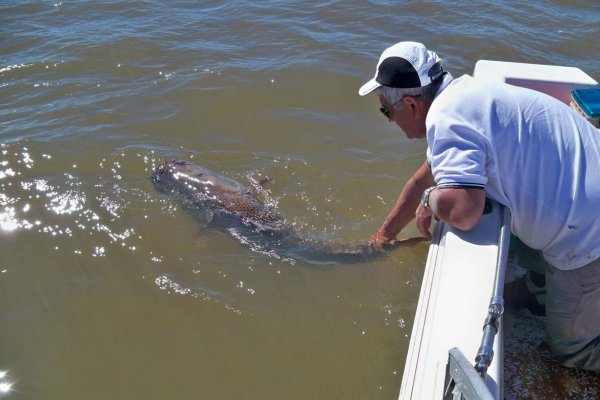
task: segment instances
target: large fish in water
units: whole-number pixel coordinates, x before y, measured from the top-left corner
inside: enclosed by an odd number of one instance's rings
[[[247,188],[233,180],[181,159],[159,163],[152,174],[151,179],[156,189],[176,198],[189,210],[202,216],[210,225],[224,229],[254,250],[280,258],[297,259],[316,264],[359,261],[381,256],[385,252],[370,241],[347,246],[308,238],[299,232],[271,208],[260,201],[254,188]],[[394,247],[420,242],[424,238],[414,238],[394,242],[388,247]]]

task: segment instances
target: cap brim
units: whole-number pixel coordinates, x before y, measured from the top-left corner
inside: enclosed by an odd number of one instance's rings
[[[358,92],[360,96],[364,96],[370,93],[374,90],[381,86],[381,84],[376,81],[375,78],[373,78],[362,86],[359,90]]]

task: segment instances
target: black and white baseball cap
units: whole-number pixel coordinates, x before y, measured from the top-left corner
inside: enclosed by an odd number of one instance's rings
[[[400,42],[388,48],[381,54],[377,67],[375,77],[363,85],[359,90],[359,94],[363,96],[382,86],[397,88],[408,88],[423,87],[440,78],[444,72],[442,68],[442,61],[435,52],[427,50],[425,46],[421,43],[415,42]]]

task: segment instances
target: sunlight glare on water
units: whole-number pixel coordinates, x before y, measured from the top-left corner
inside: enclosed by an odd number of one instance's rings
[[[8,372],[6,371],[0,371],[0,395],[8,394],[11,390],[13,385],[14,384],[7,381],[4,381],[8,378],[7,376]]]

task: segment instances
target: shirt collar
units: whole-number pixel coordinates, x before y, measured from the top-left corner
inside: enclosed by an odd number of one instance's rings
[[[441,92],[453,81],[453,77],[452,76],[448,71],[443,78],[443,81],[435,95],[434,99],[441,94]]]

